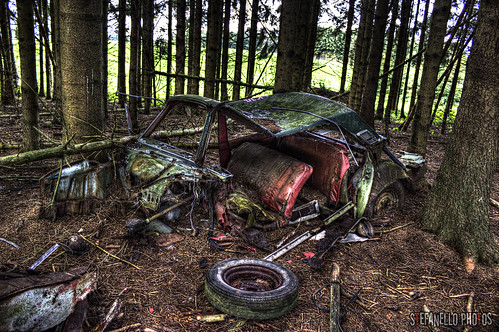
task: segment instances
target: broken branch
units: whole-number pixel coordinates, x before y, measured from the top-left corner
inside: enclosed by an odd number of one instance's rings
[[[340,322],[340,295],[341,289],[340,291],[339,277],[340,269],[338,263],[333,263],[332,270],[332,275],[331,279],[332,285],[331,285],[330,316],[330,332],[337,332],[341,331]]]
[[[490,204],[495,207],[499,209],[499,202],[495,200],[492,198],[490,198]]]
[[[79,236],[87,242],[92,245],[99,249],[105,253],[116,259],[121,261],[134,267],[139,270],[140,270],[140,267],[137,266],[130,262],[112,254],[107,251],[96,244],[92,242],[82,235],[80,234]]]

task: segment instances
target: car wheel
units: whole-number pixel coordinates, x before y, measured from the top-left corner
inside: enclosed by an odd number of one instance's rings
[[[394,209],[400,209],[403,207],[405,199],[405,193],[404,188],[401,182],[397,180],[393,183],[384,188],[384,189],[375,196],[370,198],[369,202],[366,208],[366,212],[367,216],[371,217],[376,215],[385,210]]]
[[[205,281],[205,293],[208,299],[213,306],[223,312],[240,318],[260,320],[276,318],[285,314],[295,307],[298,297],[298,280],[295,274],[288,269],[274,262],[258,259],[246,258],[221,261],[212,266],[207,273]]]

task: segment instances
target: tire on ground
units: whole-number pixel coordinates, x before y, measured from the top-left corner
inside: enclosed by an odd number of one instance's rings
[[[260,320],[276,318],[285,314],[294,308],[298,299],[298,280],[295,274],[288,269],[274,262],[258,259],[246,258],[221,261],[212,266],[207,273],[205,281],[205,295],[214,307],[223,312],[240,318]]]

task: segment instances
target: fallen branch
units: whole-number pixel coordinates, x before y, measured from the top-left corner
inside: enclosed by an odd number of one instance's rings
[[[381,232],[381,234],[383,234],[395,231],[396,230],[406,227],[412,224],[413,224],[413,222],[409,222],[409,223],[395,227],[391,229],[384,231]]]
[[[92,245],[99,249],[110,256],[114,258],[132,266],[139,270],[140,270],[140,267],[137,266],[130,262],[112,254],[107,251],[96,244],[92,242],[82,235],[80,234],[79,236],[87,242]]]
[[[109,332],[119,332],[126,331],[126,330],[138,327],[142,326],[141,325],[141,323],[136,323],[134,324],[133,324],[119,328],[119,329],[112,330]]]
[[[491,198],[490,199],[490,204],[495,207],[499,209],[499,202]]]
[[[333,263],[332,272],[331,282],[332,282],[331,288],[330,313],[330,332],[337,332],[341,331],[340,322],[341,315],[340,314],[340,295],[341,291],[340,288],[339,277],[340,269],[338,263]]]

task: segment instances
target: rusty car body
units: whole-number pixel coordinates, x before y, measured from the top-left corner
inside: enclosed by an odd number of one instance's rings
[[[335,101],[312,94],[292,92],[226,102],[221,102],[195,95],[180,95],[171,97],[162,110],[137,139],[126,145],[124,155],[118,172],[108,165],[80,164],[62,174],[56,172],[46,177],[42,186],[45,200],[53,200],[56,215],[72,212],[86,212],[89,208],[82,201],[101,200],[113,177],[108,174],[117,173],[128,194],[139,207],[151,214],[173,205],[192,195],[211,210],[217,210],[217,197],[212,201],[213,195],[226,196],[234,190],[234,183],[248,193],[250,197],[278,214],[281,226],[292,220],[298,201],[306,202],[318,197],[322,206],[333,212],[349,203],[355,218],[372,215],[387,207],[400,207],[403,202],[404,189],[411,188],[411,179],[406,168],[387,148],[387,142],[354,111]]]

